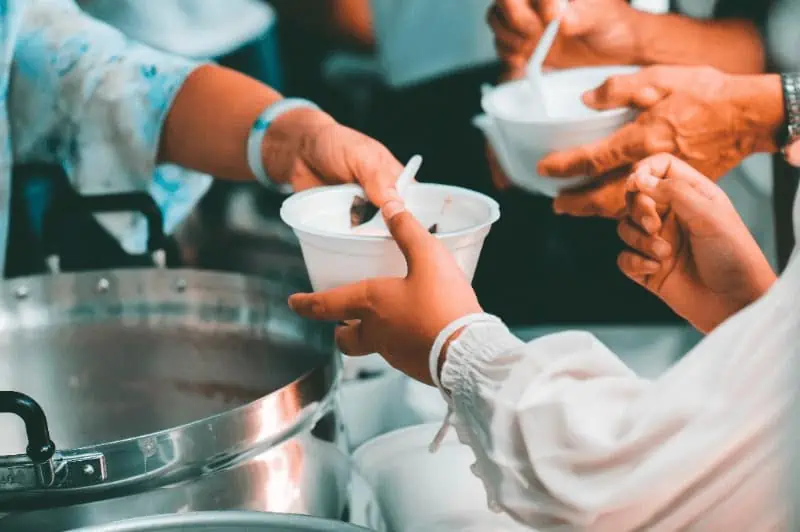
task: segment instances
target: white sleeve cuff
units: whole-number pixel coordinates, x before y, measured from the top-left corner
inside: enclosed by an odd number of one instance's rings
[[[488,314],[474,314],[462,318],[452,323],[441,332],[434,343],[430,356],[430,369],[433,382],[439,389],[448,405],[448,411],[442,425],[430,447],[431,452],[436,452],[446,436],[451,425],[454,412],[453,403],[448,393],[456,388],[447,384],[444,377],[449,359],[453,354],[453,346],[457,344],[467,345],[465,362],[461,367],[466,367],[466,361],[469,357],[468,350],[474,347],[479,350],[492,345],[492,337],[479,337],[490,342],[482,347],[478,344],[464,344],[462,338],[468,337],[472,339],[475,330],[481,330],[486,327],[496,327],[495,331],[503,332],[515,339],[508,329],[499,318]],[[453,333],[463,326],[464,330],[458,339],[453,342],[448,349],[442,372],[442,379],[440,383],[437,373],[439,356],[444,345]],[[507,342],[503,342],[498,353],[522,343],[517,339],[517,343],[512,345]],[[469,373],[457,369],[455,374]],[[497,336],[503,338],[502,334]]]
[[[503,367],[492,363],[501,357],[525,344],[502,323],[482,322],[469,326],[462,333],[449,347],[442,371],[441,379],[442,387],[454,397],[458,396],[461,399],[468,399],[482,384],[486,387],[494,387],[501,383],[505,376],[496,374]]]

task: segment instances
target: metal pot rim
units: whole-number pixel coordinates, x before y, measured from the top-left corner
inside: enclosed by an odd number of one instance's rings
[[[155,532],[163,530],[167,527],[205,526],[209,525],[230,526],[258,526],[281,525],[286,531],[341,532],[365,532],[367,529],[346,523],[299,515],[289,514],[276,514],[240,511],[223,511],[221,512],[198,512],[194,513],[162,515],[133,519],[110,524],[71,530],[70,532]]]
[[[341,370],[332,348],[330,359],[269,395],[227,411],[179,426],[126,439],[56,452],[55,464],[68,479],[62,486],[31,489],[30,483],[36,476],[34,464],[24,455],[0,458],[0,507],[17,508],[20,502],[30,502],[43,495],[58,492],[65,497],[84,497],[99,490],[122,489],[179,481],[186,475],[226,468],[275,445],[312,426],[333,407]],[[47,324],[53,313],[67,312],[69,305],[52,308],[60,295],[68,294],[81,303],[81,312],[92,309],[112,317],[124,306],[115,302],[145,300],[152,296],[160,302],[186,301],[187,296],[202,294],[205,301],[246,294],[249,308],[240,308],[245,323],[233,322],[243,328],[255,323],[270,330],[269,313],[258,314],[258,302],[286,291],[278,284],[267,280],[236,274],[189,270],[169,270],[154,268],[55,274],[13,279],[0,283],[0,331],[22,327],[34,327]],[[279,401],[303,397],[305,406],[296,416],[271,429],[268,435],[259,434],[259,429],[241,421],[275,409]],[[121,455],[131,457],[122,468],[114,467],[116,473],[106,470],[106,458],[113,455],[115,463]],[[211,434],[214,444],[200,451],[186,444]],[[318,393],[312,383],[324,382],[325,394]],[[94,321],[95,315],[89,315],[89,321]]]

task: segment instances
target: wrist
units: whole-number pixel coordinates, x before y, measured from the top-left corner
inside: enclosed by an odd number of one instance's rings
[[[647,12],[632,7],[627,10],[627,24],[631,37],[630,50],[629,57],[623,59],[627,64],[634,65],[646,66],[654,64],[658,62],[651,51],[651,45],[655,42],[663,24],[665,15],[660,15]]]
[[[447,352],[450,346],[470,325],[481,323],[502,323],[497,317],[484,313],[478,308],[475,313],[465,315],[453,321],[442,329],[438,334],[434,341],[429,353],[429,372],[431,383],[442,391],[440,378],[447,356]]]
[[[298,107],[280,114],[269,126],[261,144],[261,155],[267,174],[277,183],[281,184],[288,183],[293,173],[295,165],[297,159],[323,128],[336,125],[336,121],[329,115],[321,110],[308,107]]]
[[[460,337],[466,328],[466,326],[463,326],[450,335],[444,344],[439,354],[438,362],[437,367],[437,377],[440,382],[441,380],[441,376],[444,365],[447,359],[447,353],[451,344]]]
[[[741,124],[752,136],[754,140],[754,152],[761,152],[776,153],[780,148],[779,141],[781,131],[785,124],[785,115],[782,84],[780,75],[745,75],[731,76],[731,97],[737,113],[741,116]]]

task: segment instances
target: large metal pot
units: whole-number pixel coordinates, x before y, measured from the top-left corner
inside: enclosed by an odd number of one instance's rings
[[[284,282],[305,289],[311,288],[299,243],[292,230],[279,219],[279,209],[285,196],[258,186],[244,185],[231,185],[224,183],[222,187],[216,186],[215,195],[209,194],[195,211],[176,231],[176,236],[184,263],[194,268],[209,269],[262,277],[278,278],[282,276]]]
[[[0,462],[0,512],[12,512],[0,519],[0,529],[46,532],[158,513],[229,509],[271,511],[339,517],[345,506],[346,469],[328,461],[320,446],[336,439],[336,431],[312,434],[312,428],[333,409],[339,369],[329,328],[295,318],[285,303],[290,287],[265,279],[219,273],[155,268],[66,274],[16,279],[0,285],[0,388],[15,391],[0,395],[0,410],[21,416],[25,426],[1,425],[0,450]],[[140,210],[147,215],[151,232],[148,247],[156,261],[161,263],[163,235],[159,209],[136,195],[123,195],[109,198],[77,198],[73,201],[93,211]]]
[[[248,512],[207,512],[201,513],[157,516],[120,522],[98,527],[84,528],[71,532],[172,532],[195,531],[231,532],[366,532],[367,529],[339,522],[295,515],[271,515]]]

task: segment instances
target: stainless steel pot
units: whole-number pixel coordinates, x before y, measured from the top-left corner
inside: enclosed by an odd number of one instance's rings
[[[246,185],[231,185],[215,186],[198,209],[176,230],[176,236],[184,262],[194,268],[209,269],[262,277],[281,278],[287,283],[306,289],[311,288],[299,243],[292,230],[279,219],[279,209],[285,196],[257,187]]]
[[[157,516],[115,523],[99,527],[83,528],[71,532],[174,532],[191,531],[240,532],[365,532],[367,529],[339,522],[295,515],[272,515],[247,512],[208,512],[201,513]]]
[[[285,303],[291,287],[265,279],[200,271],[153,269],[63,274],[17,279],[0,285],[0,388],[14,391],[0,395],[0,412],[12,412],[24,420],[24,425],[0,425],[0,460],[0,512],[11,512],[0,520],[0,529],[45,532],[145,515],[198,510],[240,509],[308,514],[339,518],[345,504],[343,489],[348,480],[340,465],[327,463],[319,447],[337,434],[311,434],[317,422],[333,409],[339,371],[330,329],[296,318]],[[138,210],[147,215],[151,232],[148,247],[157,263],[163,258],[160,212],[152,203],[132,194],[113,197],[74,199],[83,208],[99,211]]]

